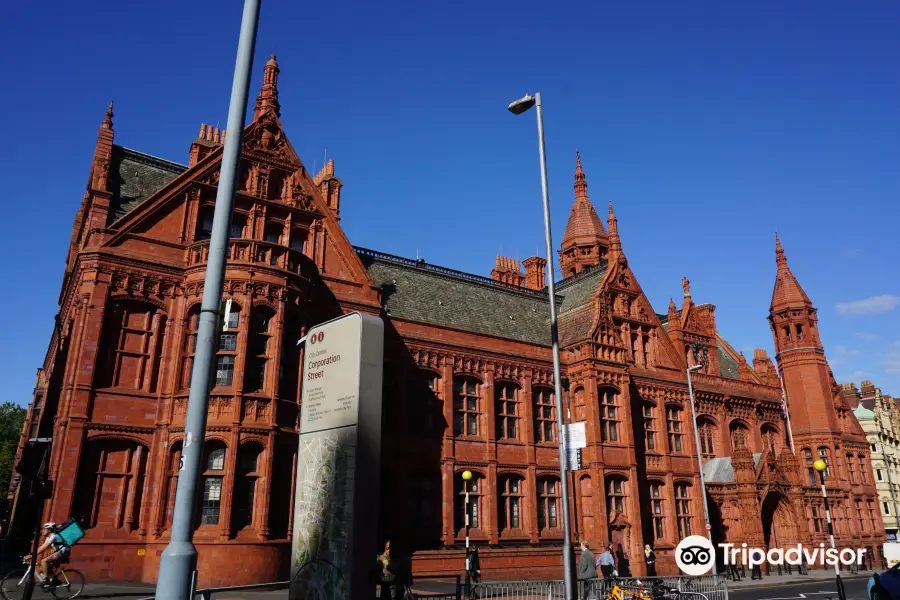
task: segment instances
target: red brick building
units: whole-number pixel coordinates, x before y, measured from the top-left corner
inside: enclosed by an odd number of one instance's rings
[[[382,316],[386,322],[382,532],[412,551],[417,573],[460,572],[462,564],[462,470],[473,471],[472,537],[481,547],[486,577],[558,577],[562,524],[544,260],[498,258],[491,279],[354,247],[341,230],[340,182],[331,161],[318,173],[308,172],[281,128],[275,57],[269,60],[251,124],[246,127],[224,293],[234,304],[219,341],[194,539],[200,550],[201,585],[265,581],[286,575],[297,443],[300,355],[294,344],[305,328],[352,309]],[[816,311],[789,268],[780,242],[776,246],[776,280],[769,318],[777,347],[776,365],[759,349],[750,364],[719,335],[712,304],[696,304],[684,279],[682,298],[659,315],[645,297],[625,253],[611,205],[605,227],[590,201],[579,157],[575,173],[575,200],[558,255],[564,279],[558,284],[560,333],[571,420],[587,423],[583,468],[571,476],[575,534],[595,543],[622,542],[639,574],[644,543],[656,548],[662,573],[674,571],[672,550],[680,538],[705,528],[685,369],[702,363],[694,378],[699,424],[715,536],[761,546],[825,540],[824,511],[809,470],[813,458],[826,458],[840,544],[876,546],[883,535],[866,442],[829,370],[818,333]],[[115,145],[111,105],[99,130],[89,180],[73,227],[57,319],[23,437],[52,436],[51,495],[42,507],[28,499],[29,480],[15,481],[13,527],[21,538],[39,508],[46,520],[77,517],[88,531],[73,559],[92,578],[153,581],[169,533],[199,308],[225,131],[203,125],[184,166]],[[795,453],[788,443],[776,367],[783,373],[793,427]]]

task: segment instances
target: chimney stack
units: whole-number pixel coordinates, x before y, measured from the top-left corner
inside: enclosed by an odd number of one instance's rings
[[[533,290],[542,291],[546,286],[546,259],[534,256],[522,261],[525,268],[526,287]]]

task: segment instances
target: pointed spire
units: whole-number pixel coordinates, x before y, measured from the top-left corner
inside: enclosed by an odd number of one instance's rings
[[[111,130],[113,129],[113,124],[112,119],[114,115],[113,110],[113,101],[111,100],[108,108],[105,114],[105,117],[101,125],[101,128]]]
[[[280,71],[274,53],[266,63],[264,69],[264,77],[260,92],[256,101],[254,116],[254,120],[258,119],[261,115],[270,110],[274,111],[276,116],[280,117],[280,105],[278,99],[277,79]]]
[[[607,201],[609,206],[607,223],[609,234],[609,248],[610,252],[621,252],[621,241],[619,237],[617,225],[617,219],[614,213],[612,201],[611,200]]]
[[[775,233],[776,249],[776,263],[779,268],[783,267],[787,268],[787,261],[784,250],[782,246],[777,232]]]
[[[587,195],[587,184],[585,174],[581,164],[580,153],[576,151],[575,190],[575,198],[568,222],[562,240],[563,251],[577,243],[580,245],[594,243],[603,240],[602,245],[606,245],[607,234],[597,213]]]
[[[575,198],[587,198],[587,184],[585,175],[582,166],[580,158],[580,152],[576,150],[576,164],[574,188],[575,192]]]
[[[776,232],[776,257],[777,271],[770,311],[777,311],[788,307],[797,308],[803,307],[811,308],[813,304],[789,268],[785,252]]]

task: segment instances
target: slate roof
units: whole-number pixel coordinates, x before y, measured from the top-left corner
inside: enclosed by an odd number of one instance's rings
[[[718,457],[707,460],[703,467],[703,473],[705,481],[709,483],[732,483],[735,481],[733,465],[732,466],[731,457]],[[753,454],[754,468],[757,468],[762,455],[761,453]]]
[[[107,223],[112,223],[136,207],[147,198],[186,170],[186,166],[161,159],[113,144],[109,180],[110,190],[113,194]]]
[[[739,363],[725,350],[721,344],[717,342],[717,351],[721,376],[730,379],[739,379]]]
[[[398,257],[362,248],[355,249],[375,284],[384,286],[385,307],[391,317],[400,318],[542,345],[549,345],[549,328],[548,295],[544,292],[535,291],[504,284],[485,277],[464,273],[418,261]]]
[[[569,278],[560,283],[556,290],[559,295],[563,296],[563,301],[558,307],[559,336],[560,345],[564,347],[582,340],[588,337],[594,316],[593,294],[600,285],[607,269],[607,263],[605,262],[591,269],[583,271],[577,275]]]

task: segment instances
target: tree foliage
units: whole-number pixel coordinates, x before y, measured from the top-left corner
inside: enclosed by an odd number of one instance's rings
[[[18,443],[27,412],[25,408],[8,401],[0,405],[0,509],[5,506]],[[0,511],[1,516],[4,511]]]

